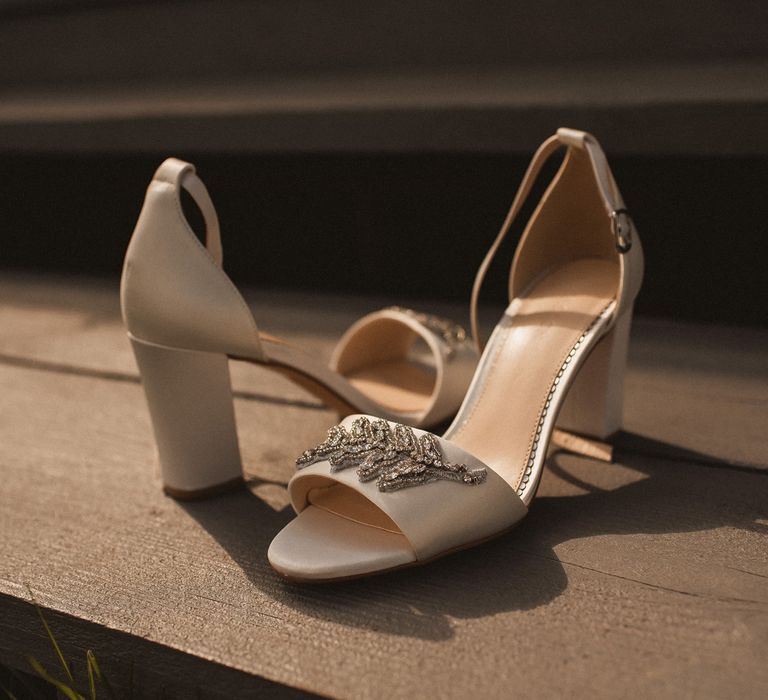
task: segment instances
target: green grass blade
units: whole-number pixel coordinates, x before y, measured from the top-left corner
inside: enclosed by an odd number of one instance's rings
[[[86,654],[89,671],[89,675],[92,673],[99,682],[104,688],[110,700],[115,700],[115,695],[108,680],[101,670],[94,653],[89,649]],[[95,698],[95,687],[92,692],[93,694],[93,698]]]
[[[38,674],[42,678],[55,687],[60,692],[66,696],[70,700],[85,700],[85,698],[72,688],[49,674],[47,672],[39,661],[33,657],[29,657],[28,659],[31,666]]]
[[[88,650],[86,654],[89,687],[90,697],[91,700],[96,700],[97,696],[96,691],[94,674],[93,655],[91,650]]]
[[[9,699],[10,700],[18,700],[18,698],[8,689],[4,686],[0,686],[0,688],[6,695]]]
[[[72,674],[60,648],[48,624],[44,617],[41,609],[33,595],[31,588],[27,586],[28,591],[31,599],[58,659],[68,679],[72,683],[74,683],[74,679]]]

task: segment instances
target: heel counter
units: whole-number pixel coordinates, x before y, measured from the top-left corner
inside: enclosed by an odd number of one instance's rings
[[[589,159],[583,151],[570,147],[567,151],[559,168],[537,205],[523,232],[512,263],[509,284],[510,300],[518,296],[545,273],[580,258],[595,258],[618,262],[610,225],[601,191],[595,179]]]
[[[242,355],[260,360],[262,356],[257,327],[250,311],[242,297],[219,265],[190,228],[181,208],[180,183],[168,182],[167,178],[158,179],[162,166],[148,187],[144,203],[126,253],[121,282],[121,307],[125,327],[133,337],[168,347]],[[193,169],[176,166],[179,179]]]
[[[146,239],[152,237],[151,227],[152,213],[158,205],[151,200],[155,199],[153,191],[154,179],[148,186],[140,212],[129,241],[123,261],[120,286],[120,299],[123,324],[129,333],[136,333],[141,326],[141,298],[147,293],[141,288],[144,283],[141,279],[137,280],[133,274],[137,260],[141,261],[145,254],[148,247]],[[144,267],[140,263],[139,268]]]
[[[175,267],[183,262],[179,259],[185,246],[179,245],[184,239],[183,222],[177,218],[176,192],[171,184],[153,179],[148,186],[143,204],[126,251],[122,271],[120,295],[123,320],[126,329],[130,334],[150,340],[155,335],[156,327],[168,320],[162,318],[175,297],[182,295],[187,291],[180,287],[169,289],[162,282],[163,277],[175,275]],[[179,256],[172,256],[172,248],[179,248]]]

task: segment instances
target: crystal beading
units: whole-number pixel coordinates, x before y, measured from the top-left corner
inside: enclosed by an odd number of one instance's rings
[[[354,420],[349,431],[339,425],[331,427],[324,442],[302,454],[296,461],[299,470],[324,459],[330,461],[331,473],[354,467],[361,482],[376,481],[379,491],[386,492],[422,485],[439,480],[448,480],[467,485],[475,485],[483,483],[488,475],[485,469],[469,469],[466,465],[450,463],[445,457],[436,438],[428,433],[417,436],[412,428],[399,424],[391,425],[382,419],[371,421],[363,416]]]
[[[403,313],[409,316],[424,326],[434,334],[439,337],[444,345],[447,358],[451,358],[455,353],[460,345],[467,340],[467,333],[463,327],[448,319],[439,316],[416,311],[408,308],[397,306],[390,306],[387,310]]]

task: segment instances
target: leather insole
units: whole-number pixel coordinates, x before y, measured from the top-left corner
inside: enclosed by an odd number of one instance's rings
[[[353,375],[355,382],[336,372],[300,348],[272,337],[261,334],[261,344],[266,357],[266,362],[334,408],[338,408],[343,413],[349,413],[349,408],[359,413],[366,413],[397,421],[397,417],[392,411],[416,414],[427,407],[435,380],[418,362],[384,362],[366,367]],[[429,390],[425,389],[429,381]]]
[[[445,436],[487,464],[515,489],[524,471],[532,438],[541,411],[554,380],[565,358],[580,336],[615,298],[619,276],[618,264],[600,259],[581,259],[549,272],[527,291],[525,296],[513,300],[489,341],[472,387],[452,427]],[[584,359],[581,355],[590,349],[589,344],[582,344],[572,360],[574,366]]]
[[[435,382],[435,370],[417,363],[406,360],[392,360],[354,370],[346,376],[351,384],[361,392],[375,399],[382,405],[390,409],[405,413],[416,413],[425,409],[431,397]]]
[[[435,381],[435,370],[416,358],[412,360],[383,361],[354,371],[347,377],[337,373],[301,349],[275,337],[261,333],[260,337],[267,360],[278,368],[283,367],[287,376],[327,402],[329,390],[346,405],[361,413],[377,415],[387,419],[394,419],[394,415],[386,412],[395,411],[404,414],[417,414],[426,409],[430,401]],[[340,403],[335,400],[334,407]]]

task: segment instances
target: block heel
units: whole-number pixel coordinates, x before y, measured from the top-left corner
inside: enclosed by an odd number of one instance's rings
[[[624,378],[626,367],[632,311],[630,310],[616,320],[615,325],[597,344],[581,368],[565,399],[557,421],[558,429],[596,440],[608,441],[621,429],[623,421]]]
[[[227,356],[223,354],[173,349],[147,343],[132,337],[131,343],[141,374],[157,447],[164,491],[176,499],[187,500],[204,497],[233,488],[243,482],[241,457],[239,448]]]

